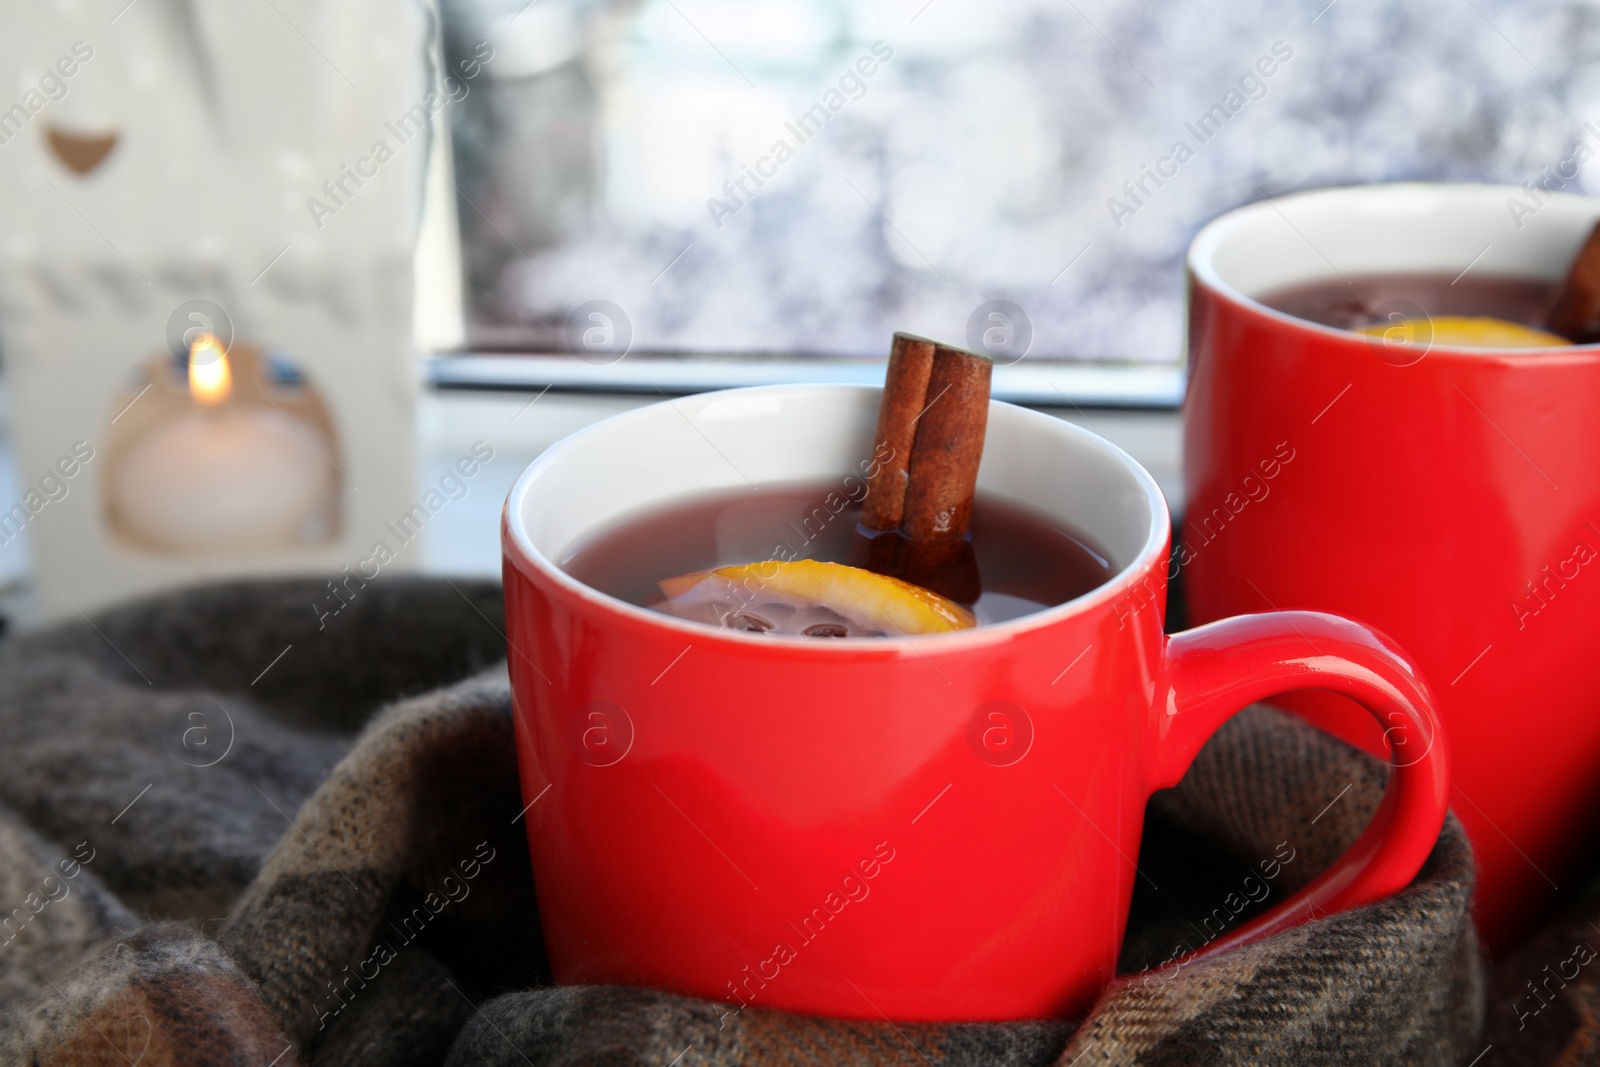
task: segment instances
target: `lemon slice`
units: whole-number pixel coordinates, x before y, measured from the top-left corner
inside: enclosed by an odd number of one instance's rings
[[[1522,348],[1568,346],[1573,343],[1555,334],[1505,320],[1489,317],[1451,316],[1435,316],[1427,320],[1403,319],[1392,323],[1367,326],[1356,331],[1365,335],[1390,339],[1402,345],[1433,343],[1469,347]]]
[[[937,633],[971,628],[977,624],[972,613],[953,601],[911,583],[843,564],[811,560],[767,561],[697,572],[663,580],[658,584],[668,599],[660,608],[672,614],[712,622],[728,628],[826,636],[874,636]]]

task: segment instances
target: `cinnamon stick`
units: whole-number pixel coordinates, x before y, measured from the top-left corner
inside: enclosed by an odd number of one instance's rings
[[[1547,324],[1549,330],[1579,344],[1600,343],[1600,224],[1596,224],[1571,266],[1553,305]]]
[[[984,357],[909,335],[895,334],[879,415],[874,454],[880,466],[869,482],[863,506],[862,529],[851,560],[877,572],[901,577],[964,603],[974,602],[981,591],[968,533],[987,420],[992,363]]]
[[[880,464],[876,472],[869,480],[861,518],[862,524],[872,531],[890,531],[899,529],[902,523],[914,437],[925,403],[937,345],[932,341],[897,331],[894,335],[879,412],[873,454]]]
[[[925,406],[917,424],[906,488],[902,529],[911,542],[960,540],[968,532],[979,464],[982,456],[987,421],[992,363],[981,356],[941,345],[936,348],[927,386]]]

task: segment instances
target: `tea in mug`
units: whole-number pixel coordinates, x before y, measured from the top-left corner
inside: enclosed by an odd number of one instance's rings
[[[1560,287],[1556,281],[1510,276],[1431,273],[1391,273],[1328,279],[1283,288],[1260,296],[1260,302],[1275,310],[1322,325],[1380,337],[1396,329],[1414,331],[1405,338],[1408,342],[1493,347],[1552,347],[1571,343],[1553,330],[1549,320]]]
[[[1072,600],[1108,581],[1113,571],[1104,554],[1085,536],[1019,506],[981,494],[975,497],[968,539],[978,581],[978,595],[964,602],[947,600],[910,583],[851,567],[852,551],[868,533],[858,529],[862,506],[836,484],[810,484],[709,496],[641,514],[580,544],[562,564],[569,574],[593,588],[633,604],[732,629],[823,637],[886,636],[962,626],[909,628],[927,611],[965,611],[976,626],[1003,622]],[[740,576],[702,591],[698,600],[676,603],[724,567]],[[797,569],[795,580],[779,576],[778,563],[813,561],[834,566]]]

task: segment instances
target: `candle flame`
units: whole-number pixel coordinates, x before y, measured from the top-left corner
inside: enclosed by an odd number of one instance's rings
[[[190,347],[189,358],[189,387],[192,396],[203,405],[217,405],[227,400],[232,390],[232,374],[225,350],[213,334],[203,333],[195,337]]]

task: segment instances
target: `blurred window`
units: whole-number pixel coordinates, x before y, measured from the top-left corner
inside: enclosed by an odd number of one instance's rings
[[[1600,122],[1596,16],[1581,0],[1558,0],[1535,13],[1504,0],[1306,4],[1001,0],[444,0],[451,65],[492,53],[450,116],[468,286],[469,347],[478,352],[562,353],[624,334],[630,352],[791,358],[883,356],[894,329],[1027,352],[1026,365],[1095,362],[1119,366],[1170,393],[1182,367],[1182,250],[1206,219],[1262,196],[1321,185],[1412,177],[1525,182],[1567,157],[1586,117]],[[1596,184],[1586,170],[1569,180],[1571,192]]]

